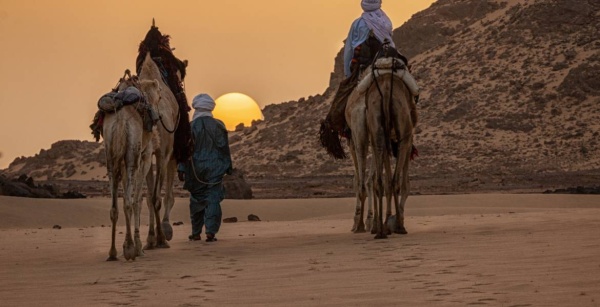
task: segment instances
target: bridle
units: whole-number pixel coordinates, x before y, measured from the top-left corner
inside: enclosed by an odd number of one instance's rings
[[[377,61],[381,56],[382,51],[384,56],[389,56],[389,48],[393,48],[390,45],[390,41],[385,40],[380,50],[378,51],[371,64],[371,73],[373,77],[373,81],[375,84],[379,94],[381,98],[381,110],[382,114],[386,114],[384,109],[386,105],[384,100],[385,98],[377,77],[376,72],[380,69],[384,69],[375,65]],[[389,100],[387,105],[392,105],[394,85],[395,73],[398,69],[405,69],[405,64],[398,60],[396,57],[392,56],[391,59],[392,63],[390,68],[384,68],[387,69],[391,69],[390,79],[390,87]],[[385,127],[384,131],[385,139],[388,140],[390,139],[389,131],[391,130],[391,122],[385,119],[384,115],[384,121]],[[389,151],[391,145],[389,141],[386,141],[386,148],[387,146]],[[365,107],[368,108],[368,103],[365,103]]]

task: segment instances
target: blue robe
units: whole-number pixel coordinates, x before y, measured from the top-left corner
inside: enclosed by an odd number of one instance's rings
[[[184,172],[185,176],[184,188],[190,192],[190,214],[192,222],[192,236],[202,233],[202,226],[206,226],[206,233],[216,234],[220,227],[222,214],[220,204],[224,197],[223,176],[232,172],[232,164],[226,127],[221,121],[208,116],[196,118],[191,123],[191,129],[195,144],[192,156],[187,162],[179,164],[178,171]]]
[[[363,18],[359,16],[352,24],[346,40],[343,54],[344,56],[344,73],[347,78],[352,74],[350,66],[354,53],[355,48],[367,40],[369,36],[371,30]]]

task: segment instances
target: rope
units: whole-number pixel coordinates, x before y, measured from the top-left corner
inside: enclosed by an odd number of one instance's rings
[[[194,157],[190,158],[190,163],[192,167],[192,171],[196,180],[200,183],[207,185],[211,185],[210,186],[219,184],[223,182],[223,179],[222,179],[218,181],[213,183],[205,182],[201,180],[197,177],[196,171],[194,165],[193,158]]]
[[[180,116],[180,112],[177,112],[177,118],[176,123],[174,126],[172,130],[171,130],[166,127],[161,114],[160,115],[160,111],[159,114],[159,119],[163,127],[169,134],[173,134],[178,126],[180,120],[181,114]],[[161,99],[162,101],[162,98]]]

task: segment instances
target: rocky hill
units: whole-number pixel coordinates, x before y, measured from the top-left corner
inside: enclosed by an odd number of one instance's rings
[[[417,129],[416,143],[421,153],[410,171],[418,191],[436,189],[450,192],[470,190],[540,189],[553,186],[587,184],[597,181],[600,171],[600,159],[598,139],[600,131],[600,37],[600,3],[592,0],[498,1],[464,0],[439,0],[428,9],[417,14],[393,33],[396,45],[410,58],[414,74],[424,90],[419,105],[420,123]],[[320,149],[316,139],[319,122],[327,112],[332,94],[341,78],[341,54],[336,57],[329,90],[324,95],[265,108],[265,121],[252,128],[233,134],[236,162],[254,176],[335,176],[352,174],[351,161],[333,161]]]
[[[415,141],[421,156],[410,166],[414,192],[425,193],[513,190],[533,190],[595,184],[600,176],[600,52],[600,3],[596,0],[488,0],[439,0],[426,10],[416,14],[394,32],[395,44],[411,59],[412,71],[423,90],[418,108],[420,120]],[[230,140],[235,166],[244,171],[249,181],[260,185],[257,196],[273,196],[266,191],[275,187],[291,190],[296,197],[349,195],[351,191],[352,164],[350,160],[334,161],[321,149],[317,139],[319,124],[327,112],[335,89],[341,78],[341,53],[335,59],[329,88],[324,94],[264,107],[264,120],[230,133]],[[92,171],[103,168],[102,151],[97,143],[73,141],[55,143],[50,150],[41,152],[36,157],[16,159],[4,173],[11,174],[26,173],[39,181],[43,177],[60,179],[77,178],[104,179],[105,172],[96,174]],[[74,160],[87,162],[81,169],[72,167]],[[64,148],[63,153],[54,157],[54,146]]]

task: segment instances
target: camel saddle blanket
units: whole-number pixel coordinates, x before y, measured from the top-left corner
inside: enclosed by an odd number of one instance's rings
[[[408,71],[403,61],[397,58],[391,58],[379,58],[374,64],[374,70],[368,72],[359,82],[357,88],[358,92],[362,94],[371,86],[374,80],[374,75],[377,77],[390,74],[393,74],[402,80],[408,88],[413,96],[418,96],[420,89],[415,79]],[[399,69],[398,64],[401,64]]]
[[[109,113],[115,112],[119,110],[124,106],[131,105],[144,100],[142,93],[136,88],[131,86],[120,92],[110,92],[104,95],[99,99],[98,104],[98,109],[103,111]]]

